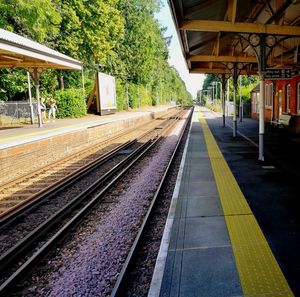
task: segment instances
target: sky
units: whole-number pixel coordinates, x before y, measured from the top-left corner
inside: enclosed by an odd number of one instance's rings
[[[192,95],[194,99],[198,90],[202,89],[202,86],[204,78],[204,74],[190,74],[189,72],[183,56],[179,42],[177,33],[172,19],[171,14],[167,0],[162,0],[163,6],[160,11],[160,12],[156,14],[156,18],[157,18],[162,27],[166,27],[168,28],[165,33],[165,37],[172,36],[171,43],[169,47],[169,64],[175,67],[179,73],[181,77],[185,83],[188,90]]]

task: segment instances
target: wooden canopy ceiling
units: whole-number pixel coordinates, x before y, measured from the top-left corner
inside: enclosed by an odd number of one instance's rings
[[[63,69],[67,69],[82,70],[82,63],[41,44],[8,31],[0,29],[0,68],[44,68]]]
[[[229,71],[224,62],[242,62],[245,66],[244,74],[257,74],[258,69],[256,55],[254,50],[246,39],[253,33],[259,34],[264,33],[275,37],[276,39],[284,37],[282,41],[278,42],[268,57],[267,66],[274,68],[293,68],[296,66],[294,60],[294,52],[296,48],[300,43],[300,0],[211,0],[207,1],[201,0],[169,0],[169,4],[178,34],[182,49],[189,71],[193,73],[228,73]]]

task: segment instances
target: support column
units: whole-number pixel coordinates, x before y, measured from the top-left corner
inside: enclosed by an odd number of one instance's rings
[[[242,78],[240,75],[240,105],[239,112],[240,116],[239,119],[240,117],[240,122],[242,122],[243,118],[243,107],[242,92]]]
[[[223,86],[221,94],[222,98],[222,103],[223,119],[223,129],[225,126],[225,94],[226,90]]]
[[[30,78],[30,74],[27,70],[28,87],[29,98],[30,110],[31,124],[34,124],[34,114],[32,100],[31,87]]]
[[[236,98],[237,88],[237,84],[235,83],[234,82],[233,98],[233,109],[234,107],[233,116],[233,137],[236,137],[237,135],[237,125],[236,108]]]
[[[235,138],[237,135],[237,124],[236,107],[236,96],[237,92],[238,76],[237,66],[235,62],[233,69],[232,69],[233,87],[234,85],[233,95],[233,109],[234,107],[233,116],[233,137]]]
[[[84,68],[82,65],[82,89],[83,99],[85,103],[85,90],[84,75]]]
[[[265,115],[264,117],[265,112],[264,87],[264,72],[262,71],[259,72],[260,84],[260,93],[259,112],[259,161],[264,161],[264,139],[265,125],[264,121]]]
[[[43,127],[41,111],[40,99],[40,95],[39,90],[40,86],[39,82],[42,71],[42,68],[30,68],[29,71],[31,74],[34,80],[36,91],[37,110],[38,118],[38,125],[41,129]]]
[[[229,116],[229,100],[230,102],[229,97],[230,97],[229,94],[229,80],[228,78],[227,85],[227,116]]]

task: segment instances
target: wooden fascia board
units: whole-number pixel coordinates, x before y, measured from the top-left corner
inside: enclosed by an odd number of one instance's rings
[[[40,60],[45,61],[52,64],[57,66],[51,68],[64,69],[69,69],[80,70],[82,69],[82,65],[80,62],[68,60],[63,59],[59,57],[54,57],[44,54],[43,53],[20,47],[0,41],[0,48],[1,50],[9,53],[12,55],[16,54],[31,58],[34,60]]]
[[[257,61],[256,57],[252,57],[232,56],[220,56],[200,55],[192,55],[187,58],[192,62],[236,62],[253,63],[257,63]]]
[[[215,69],[201,68],[194,68],[190,70],[190,73],[205,74],[221,74],[226,73],[230,74],[230,72],[229,70],[220,68],[221,69],[213,68]],[[257,71],[250,71],[250,72],[246,70],[242,70],[241,75],[246,75],[250,74],[253,75],[257,75]]]
[[[248,33],[261,33],[279,35],[296,36],[300,36],[300,26],[282,26],[271,24],[266,24],[244,23],[237,23],[232,24],[231,22],[225,21],[196,20],[190,20],[188,21],[181,21],[179,29],[182,30],[195,31],[218,32]]]
[[[69,67],[65,67],[61,65],[45,63],[41,62],[24,62],[4,61],[0,61],[0,68],[34,68],[36,67],[40,68],[55,69],[70,69]]]
[[[191,69],[190,72],[191,73],[209,74],[213,74],[226,73],[230,74],[230,71],[226,69],[216,69],[200,68],[193,68],[195,69]]]

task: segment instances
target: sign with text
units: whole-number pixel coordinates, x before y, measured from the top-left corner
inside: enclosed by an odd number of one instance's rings
[[[100,101],[100,114],[102,115],[106,114],[115,113],[116,111],[116,91],[115,78],[112,76],[104,73],[98,72],[98,83],[97,81],[98,87],[98,97]]]
[[[267,68],[265,74],[265,79],[290,79],[292,76],[291,69],[275,69]]]

